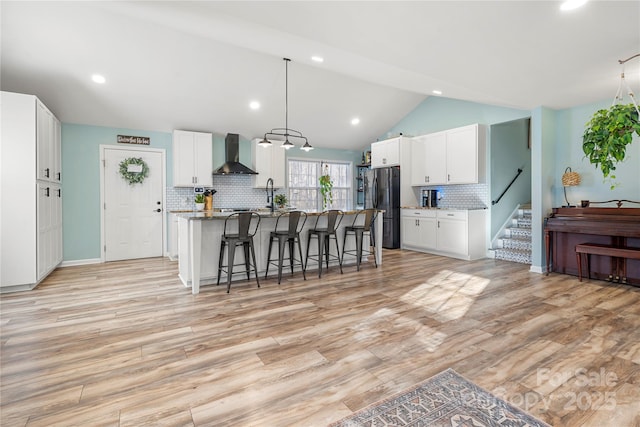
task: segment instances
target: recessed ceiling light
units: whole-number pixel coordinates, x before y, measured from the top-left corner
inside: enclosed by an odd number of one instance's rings
[[[318,56],[312,56],[311,59],[315,62],[321,63],[325,60],[322,57]]]
[[[250,109],[255,110],[259,109],[260,107],[260,103],[257,101],[251,101],[249,105]]]
[[[442,91],[438,90],[433,90],[432,93],[436,95],[442,95]]]
[[[572,10],[580,7],[584,5],[587,1],[588,0],[566,0],[561,4],[560,9],[564,11]]]
[[[103,76],[99,74],[93,74],[92,77],[92,81],[99,84],[103,84],[106,82],[106,78]]]
[[[360,119],[358,118],[354,118],[351,120],[351,124],[354,125],[358,125],[360,123]]]

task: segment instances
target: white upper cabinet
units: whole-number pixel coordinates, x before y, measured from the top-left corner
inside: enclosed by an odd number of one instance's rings
[[[213,158],[212,160],[212,134],[208,133],[174,130],[173,135],[173,187],[191,187],[195,186],[208,187],[212,187]]]
[[[371,144],[371,168],[381,168],[393,166],[399,166],[401,161],[401,144],[403,137],[398,137],[390,139],[376,142]]]
[[[412,169],[411,182],[413,186],[480,183],[485,181],[486,167],[486,128],[482,125],[475,124],[441,132],[415,137],[412,143]]]
[[[286,149],[280,148],[280,141],[272,141],[271,147],[262,147],[257,144],[263,139],[255,139],[251,142],[252,160],[252,169],[259,174],[252,176],[254,188],[266,188],[267,180],[272,177],[274,184],[274,188],[286,188],[286,180],[285,167],[286,163],[285,156]]]
[[[432,134],[424,135],[413,138],[412,144],[411,169],[411,184],[415,186],[422,186],[445,183],[447,176],[447,166],[445,162],[446,154],[447,140],[445,131]]]
[[[37,155],[37,179],[52,182],[61,182],[61,151],[60,122],[47,108],[41,101],[36,98],[35,102],[36,110],[36,133]]]

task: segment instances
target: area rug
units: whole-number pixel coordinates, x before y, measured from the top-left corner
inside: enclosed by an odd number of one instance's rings
[[[469,381],[451,369],[447,369],[422,383],[408,390],[367,407],[338,422],[334,423],[329,427],[392,426],[467,427],[489,427],[493,426],[506,427],[550,427],[550,426]]]

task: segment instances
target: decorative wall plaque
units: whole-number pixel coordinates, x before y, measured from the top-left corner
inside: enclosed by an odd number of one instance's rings
[[[117,138],[117,142],[120,143],[132,144],[141,145],[150,145],[150,138],[148,137],[134,136],[118,135]]]

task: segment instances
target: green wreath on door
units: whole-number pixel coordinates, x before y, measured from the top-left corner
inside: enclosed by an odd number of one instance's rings
[[[119,165],[119,172],[122,178],[130,184],[128,185],[141,184],[148,175],[149,173],[149,168],[142,158],[136,158],[132,157],[123,160]]]

